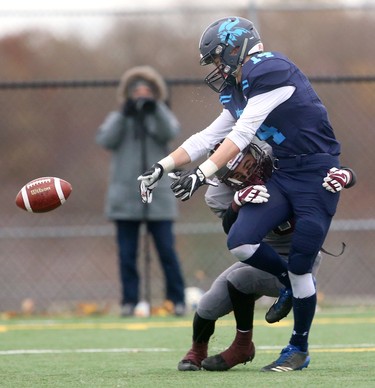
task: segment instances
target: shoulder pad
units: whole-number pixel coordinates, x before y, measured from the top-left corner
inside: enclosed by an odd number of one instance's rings
[[[243,66],[243,74],[242,81],[243,91],[248,97],[267,92],[279,87],[291,85],[290,79],[295,67],[287,58],[276,53],[266,52],[265,53],[261,53],[254,56]]]

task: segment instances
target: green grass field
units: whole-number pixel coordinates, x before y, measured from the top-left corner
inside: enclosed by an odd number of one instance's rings
[[[317,312],[310,338],[311,364],[306,370],[281,374],[259,372],[260,368],[276,359],[281,349],[287,344],[291,331],[292,322],[289,318],[275,325],[269,325],[263,320],[264,310],[256,310],[255,334],[254,339],[257,351],[254,361],[245,365],[240,365],[227,372],[177,372],[177,363],[191,346],[191,316],[180,318],[171,317],[133,318],[122,319],[114,316],[75,318],[34,318],[0,320],[0,387],[7,387],[161,387],[308,387],[375,387],[375,308],[346,309],[328,309]],[[218,322],[215,334],[211,342],[210,355],[222,350],[231,343],[234,335],[234,318],[230,315]]]

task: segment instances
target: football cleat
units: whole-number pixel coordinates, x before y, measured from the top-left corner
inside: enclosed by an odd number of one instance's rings
[[[201,362],[207,357],[207,353],[208,343],[201,343],[193,342],[192,348],[188,351],[184,358],[178,363],[177,369],[180,371],[197,371],[201,369]]]
[[[186,359],[182,359],[178,364],[177,369],[180,371],[199,371],[201,368],[202,367],[194,362],[194,361]]]
[[[281,350],[280,356],[277,360],[261,369],[262,372],[286,372],[300,370],[309,366],[310,361],[309,352],[302,352],[299,348],[292,345],[288,345],[288,346]]]
[[[202,361],[202,366],[205,370],[212,371],[226,371],[239,364],[245,364],[252,361],[255,356],[255,347],[252,341],[249,348],[247,347],[246,351],[238,347],[231,346],[228,349],[221,353],[207,358]]]
[[[268,311],[265,316],[266,321],[271,324],[279,321],[287,316],[291,310],[293,305],[293,295],[291,289],[284,288],[280,292],[279,298],[273,304]]]

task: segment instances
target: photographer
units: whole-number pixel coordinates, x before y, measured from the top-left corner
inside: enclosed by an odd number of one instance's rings
[[[152,235],[165,277],[165,299],[174,303],[174,312],[176,316],[184,315],[185,310],[184,295],[184,282],[177,254],[175,250],[175,240],[173,232],[173,223],[177,216],[177,203],[171,190],[168,177],[163,177],[151,204],[142,204],[139,198],[138,187],[134,183],[139,175],[154,160],[158,160],[168,154],[168,143],[174,139],[180,131],[179,122],[166,104],[167,96],[167,89],[164,79],[150,66],[141,66],[130,69],[123,74],[117,92],[118,110],[110,112],[98,130],[95,142],[112,153],[109,184],[105,208],[106,215],[116,226],[119,257],[120,277],[122,287],[121,316],[132,316],[139,300],[139,287],[140,281],[137,266],[138,243],[141,225],[145,224],[147,228],[144,253],[147,267],[149,263],[149,251],[148,236]],[[149,279],[145,279],[145,286],[149,288]]]

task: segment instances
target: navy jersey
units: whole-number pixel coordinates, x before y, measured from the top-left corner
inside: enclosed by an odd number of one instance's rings
[[[253,56],[242,66],[242,83],[238,86],[227,86],[221,94],[220,99],[225,108],[229,110],[235,119],[239,118],[249,99],[260,94],[265,93],[284,86],[292,86],[296,88],[292,96],[286,101],[278,106],[270,113],[257,131],[256,136],[260,139],[265,141],[272,146],[274,157],[283,158],[295,155],[321,153],[327,153],[336,156],[340,154],[340,144],[336,139],[325,107],[311,85],[308,79],[295,64],[282,54],[275,52],[263,52]]]

